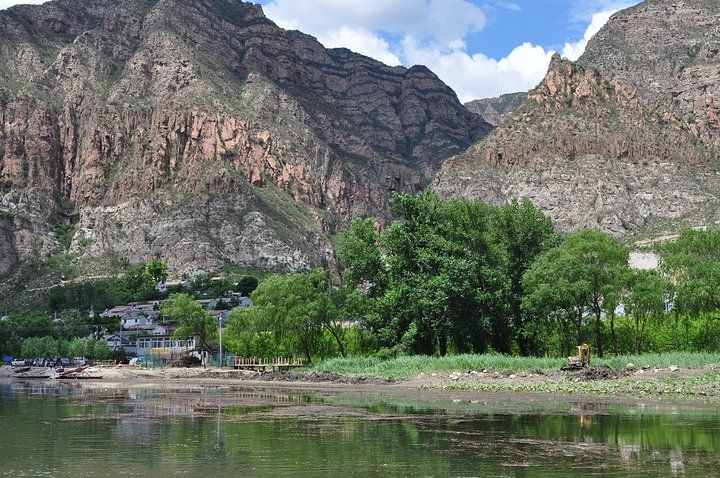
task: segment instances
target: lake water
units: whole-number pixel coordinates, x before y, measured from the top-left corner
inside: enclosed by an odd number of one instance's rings
[[[100,383],[0,382],[0,476],[17,477],[275,477],[573,477],[600,476],[607,477],[720,476],[720,413],[717,409],[595,403],[538,397],[459,394],[401,390],[390,387],[290,391],[276,388],[181,384],[116,386]]]

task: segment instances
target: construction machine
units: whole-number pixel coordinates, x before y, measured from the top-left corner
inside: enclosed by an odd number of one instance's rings
[[[585,368],[590,365],[590,346],[587,344],[584,344],[577,346],[578,352],[577,356],[572,356],[568,357],[568,365],[562,368],[565,370],[577,370]]]

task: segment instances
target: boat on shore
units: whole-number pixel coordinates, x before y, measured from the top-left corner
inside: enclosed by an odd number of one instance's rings
[[[57,379],[62,380],[96,380],[104,378],[101,376],[82,375],[78,374],[66,374],[68,375],[64,375],[57,377]]]

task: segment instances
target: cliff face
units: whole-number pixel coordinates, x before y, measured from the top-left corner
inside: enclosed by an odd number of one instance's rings
[[[478,197],[501,203],[515,197],[527,197],[557,220],[565,231],[597,226],[616,235],[635,234],[652,228],[676,229],[684,224],[703,225],[719,220],[717,102],[720,59],[712,53],[719,39],[720,3],[707,1],[649,1],[614,15],[604,29],[590,42],[586,54],[575,64],[555,57],[543,82],[528,94],[528,100],[492,133],[460,155],[447,161],[436,179],[436,186],[444,195]]]
[[[602,30],[593,38],[579,62],[590,65],[619,82],[636,85],[639,97],[653,105],[666,111],[672,120],[686,123],[693,136],[716,144],[720,133],[720,38],[720,4],[714,0],[649,0],[614,16]]]
[[[38,6],[16,6],[0,14],[0,276],[20,261],[49,255],[59,247],[52,229],[68,222],[77,228],[72,247],[95,255],[111,250],[132,261],[162,255],[175,271],[211,270],[227,264],[292,271],[334,261],[329,237],[355,217],[370,215],[385,219],[390,192],[421,190],[443,161],[488,133],[492,127],[460,104],[453,92],[425,67],[390,67],[346,50],[327,50],[309,35],[282,30],[265,18],[260,7],[234,0],[205,0],[190,2],[175,0],[57,0]]]
[[[494,98],[487,98],[475,100],[465,103],[465,107],[472,112],[482,116],[484,120],[494,126],[498,126],[503,120],[517,110],[527,98],[527,92],[520,92],[516,93],[504,94]]]

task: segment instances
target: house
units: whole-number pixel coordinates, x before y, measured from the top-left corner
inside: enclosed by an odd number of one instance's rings
[[[176,339],[169,335],[163,335],[161,336],[151,336],[139,337],[137,340],[137,347],[136,352],[138,356],[145,356],[149,355],[160,356],[187,353],[195,350],[196,346],[194,338],[183,340]]]
[[[215,308],[222,299],[202,299],[197,301],[197,302],[205,308],[210,310],[215,309]]]
[[[187,289],[191,287],[191,283],[186,280],[182,280],[178,281],[164,281],[157,283],[156,290],[161,293],[165,293],[173,291],[178,291],[183,289]]]
[[[149,331],[150,335],[155,336],[169,336],[173,335],[177,328],[176,326],[166,325],[156,325],[155,328]]]
[[[160,301],[153,301],[147,303],[133,302],[123,306],[118,306],[108,310],[99,315],[103,317],[119,317],[121,326],[123,330],[149,330],[155,327],[155,323],[160,305]]]
[[[230,301],[234,306],[243,307],[249,307],[253,305],[252,300],[248,297],[242,295],[244,294],[237,292],[229,292],[228,294]]]
[[[237,306],[240,307],[250,307],[254,305],[253,301],[248,297],[241,297],[238,299],[236,299]]]
[[[127,331],[121,331],[104,338],[107,342],[110,350],[116,350],[123,349],[130,353],[136,353],[136,340],[133,336],[137,335],[133,332]]]

